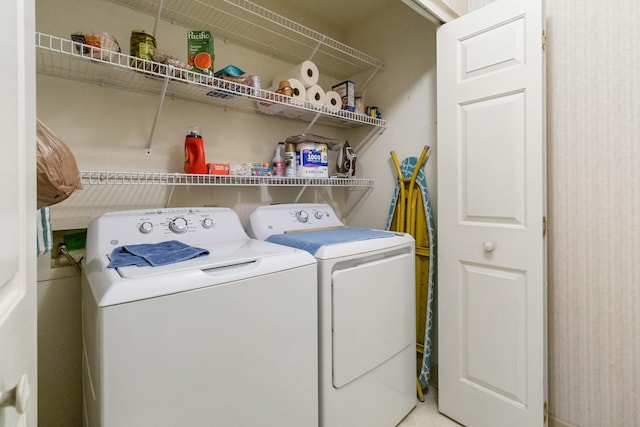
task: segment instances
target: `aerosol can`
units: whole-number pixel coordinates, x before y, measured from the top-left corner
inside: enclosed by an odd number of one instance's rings
[[[347,140],[338,155],[337,164],[337,171],[339,177],[353,178],[355,176],[356,158],[357,157],[355,153],[352,149]]]

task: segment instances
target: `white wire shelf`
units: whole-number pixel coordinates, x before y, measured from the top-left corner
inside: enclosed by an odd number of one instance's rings
[[[337,127],[350,128],[366,125],[382,128],[386,128],[386,122],[363,114],[358,114],[344,110],[333,110],[323,105],[319,105],[237,83],[150,61],[115,52],[90,47],[83,49],[85,45],[66,39],[42,33],[36,33],[37,61],[37,71],[43,74],[139,92],[155,94],[161,94],[166,80],[166,96],[220,106],[246,112],[253,112]]]
[[[303,178],[251,176],[217,175],[208,175],[173,173],[141,172],[109,171],[80,171],[79,175],[82,185],[149,185],[172,186],[254,186],[299,187],[342,187],[355,188],[359,187],[370,188],[374,186],[376,180],[357,178]]]
[[[110,0],[114,2],[188,28],[211,31],[215,39],[225,40],[292,63],[298,63],[311,58],[321,71],[336,77],[345,79],[367,70],[378,70],[385,67],[382,61],[256,4],[248,0]]]

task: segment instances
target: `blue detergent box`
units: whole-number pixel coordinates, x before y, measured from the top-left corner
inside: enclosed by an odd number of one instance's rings
[[[353,112],[355,111],[355,86],[353,81],[348,80],[332,86],[332,90],[338,93],[342,100],[342,109]]]

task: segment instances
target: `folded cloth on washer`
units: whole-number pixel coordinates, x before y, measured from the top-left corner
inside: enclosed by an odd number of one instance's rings
[[[397,233],[386,231],[364,228],[345,227],[333,229],[309,231],[273,235],[267,238],[266,241],[277,243],[307,251],[313,255],[324,245],[329,245],[357,241],[379,238],[385,238],[397,235]]]
[[[111,261],[107,267],[112,268],[135,265],[140,267],[145,266],[160,266],[188,260],[197,257],[209,254],[209,250],[188,245],[178,241],[174,240],[151,244],[142,244],[121,246],[114,249],[110,257]]]

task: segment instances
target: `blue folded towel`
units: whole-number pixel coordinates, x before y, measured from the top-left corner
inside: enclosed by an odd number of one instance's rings
[[[172,240],[154,244],[142,244],[121,246],[114,249],[110,257],[111,261],[107,267],[114,268],[133,265],[140,266],[160,266],[187,260],[200,256],[209,254],[209,250],[188,245],[178,241]]]
[[[321,246],[378,238],[385,238],[395,236],[396,233],[386,231],[364,228],[358,228],[346,227],[344,228],[331,229],[281,234],[276,234],[269,237],[265,240],[273,243],[277,243],[303,250],[304,250],[314,255]]]

